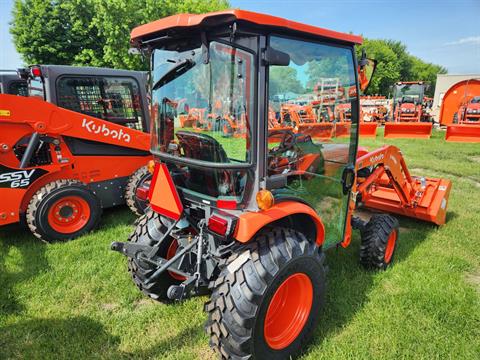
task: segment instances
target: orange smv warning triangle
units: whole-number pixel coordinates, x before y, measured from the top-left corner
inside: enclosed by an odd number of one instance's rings
[[[150,205],[153,210],[160,214],[175,220],[179,220],[183,211],[183,206],[175,186],[166,165],[157,163],[154,172],[149,193]]]

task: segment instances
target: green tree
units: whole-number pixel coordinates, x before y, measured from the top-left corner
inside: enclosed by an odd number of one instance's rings
[[[271,66],[269,76],[269,81],[270,93],[274,95],[280,94],[284,94],[290,92],[298,94],[304,93],[305,90],[300,82],[297,77],[297,72],[295,68],[284,66]]]
[[[116,68],[139,69],[146,68],[140,57],[128,53],[130,31],[136,26],[164,17],[178,13],[199,13],[229,8],[228,0],[211,0],[207,1],[197,0],[136,0],[64,0],[58,1],[30,0],[16,0],[13,9],[13,20],[10,28],[17,51],[21,54],[24,61],[30,64],[34,63],[103,66]]]
[[[370,39],[365,39],[364,43],[361,47],[357,48],[357,56],[360,56],[362,49],[365,49],[368,57],[377,60],[378,64],[371,85],[368,90],[368,94],[374,94],[389,95],[391,86],[398,81],[424,81],[429,82],[430,86],[426,94],[432,96],[435,86],[437,74],[448,72],[444,67],[426,62],[408,53],[406,46],[402,43],[394,40]]]

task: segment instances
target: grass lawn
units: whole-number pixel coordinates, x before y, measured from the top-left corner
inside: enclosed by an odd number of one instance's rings
[[[480,359],[480,144],[445,143],[443,132],[438,132],[429,140],[390,140],[402,149],[412,174],[444,177],[453,180],[447,223],[441,228],[401,217],[401,237],[394,266],[385,272],[374,273],[364,271],[357,263],[359,240],[358,235],[347,250],[331,250],[326,254],[329,267],[327,302],[323,316],[312,343],[305,351],[304,359],[327,359],[366,358]],[[17,225],[0,228],[0,358],[55,359],[115,358],[204,359],[214,358],[203,330],[205,315],[202,310],[206,297],[197,298],[173,305],[163,305],[144,297],[133,285],[126,270],[126,258],[109,250],[110,241],[126,239],[135,219],[125,207],[106,211],[99,230],[72,242],[45,245]],[[363,145],[372,149],[385,142],[379,135],[376,140],[361,141]]]

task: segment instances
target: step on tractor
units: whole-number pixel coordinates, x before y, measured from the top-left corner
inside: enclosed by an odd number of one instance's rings
[[[416,138],[429,139],[431,135],[433,124],[433,120],[428,111],[428,105],[430,102],[426,101],[425,94],[428,86],[425,82],[419,81],[414,82],[397,82],[393,88],[393,100],[391,121],[385,123],[384,138]]]
[[[28,96],[27,89],[27,82],[25,79],[21,79],[17,74],[16,70],[0,70],[0,94],[8,94],[13,95]]]
[[[447,128],[445,140],[451,142],[471,142],[473,143],[480,142],[480,79],[470,79],[456,84],[447,91],[442,101],[441,112],[441,120],[449,114],[451,122],[447,124]]]
[[[451,183],[447,180],[411,176],[398,148],[387,146],[370,153],[363,149],[358,152],[359,92],[368,86],[367,69],[375,64],[363,56],[356,62],[354,45],[362,43],[362,38],[249,11],[228,10],[200,15],[180,14],[132,29],[131,44],[152,57],[152,107],[160,109],[153,119],[152,148],[155,164],[149,195],[151,210],[141,217],[128,242],[113,242],[110,248],[128,257],[128,269],[134,282],[143,293],[160,302],[180,300],[201,294],[209,294],[210,299],[204,307],[208,317],[206,325],[211,347],[224,359],[287,359],[300,353],[311,338],[318,323],[325,300],[326,267],[325,254],[329,248],[346,247],[351,243],[353,228],[361,233],[360,263],[367,268],[384,270],[392,263],[399,236],[399,222],[391,215],[376,213],[367,223],[354,216],[355,207],[362,205],[440,224],[444,224]],[[320,79],[337,77],[344,90],[343,101],[352,105],[350,137],[322,139],[280,126],[273,118],[281,105],[273,89],[281,87],[304,98],[300,91]],[[175,109],[168,105],[183,97],[190,108],[208,106],[226,94],[216,92],[218,80],[226,88],[233,88],[227,101],[238,104],[243,111],[247,131],[245,137],[222,138],[221,130],[193,131],[181,127]],[[298,76],[294,82],[291,77],[271,78],[280,68]],[[311,74],[309,79],[299,74]]]
[[[25,223],[35,236],[45,241],[65,240],[77,237],[91,230],[98,224],[103,209],[126,203],[140,214],[146,205],[139,202],[135,195],[137,187],[151,177],[145,166],[151,158],[148,108],[146,96],[146,73],[98,68],[45,65],[36,65],[18,71],[22,78],[27,82],[28,97],[0,94],[0,195],[3,200],[0,206],[0,226],[18,222]]]

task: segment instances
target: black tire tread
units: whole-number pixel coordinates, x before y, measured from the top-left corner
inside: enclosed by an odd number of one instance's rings
[[[282,267],[296,256],[304,255],[316,257],[323,268],[324,254],[318,251],[318,247],[313,243],[307,240],[304,235],[294,230],[283,228],[276,228],[269,232],[261,233],[252,241],[230,256],[217,279],[211,282],[209,288],[213,290],[211,298],[205,305],[208,318],[205,328],[210,338],[210,346],[224,359],[251,359],[251,340],[256,313],[266,290],[268,282],[272,280]]]
[[[139,183],[148,173],[147,167],[142,167],[137,170],[130,176],[125,189],[125,200],[127,205],[130,209],[135,215],[140,216],[144,214],[144,209],[139,208],[135,200],[136,196],[136,191]]]
[[[59,189],[66,187],[79,187],[91,191],[85,184],[80,181],[71,179],[60,179],[47,184],[40,188],[32,197],[29,202],[25,215],[27,225],[33,235],[44,242],[50,242],[50,240],[43,237],[39,230],[39,226],[37,222],[36,215],[39,206],[43,200],[45,196]],[[94,229],[100,220],[100,216],[99,215],[93,227]],[[88,232],[86,228],[81,234]]]
[[[360,251],[360,261],[361,265],[368,269],[384,269],[390,264],[386,264],[384,260],[385,249],[390,235],[392,231],[397,231],[397,244],[398,242],[398,233],[399,223],[397,219],[387,214],[374,214],[362,232]]]

